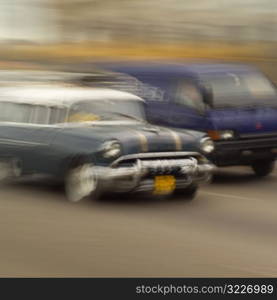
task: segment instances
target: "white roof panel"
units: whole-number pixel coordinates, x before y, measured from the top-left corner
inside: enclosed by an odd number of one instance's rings
[[[132,94],[125,92],[119,91],[112,89],[96,88],[86,87],[53,85],[29,85],[15,86],[10,87],[0,87],[0,101],[14,102],[21,103],[41,105],[50,106],[69,106],[72,104],[80,101],[97,100],[105,99],[110,100],[132,100],[143,101],[142,99]]]

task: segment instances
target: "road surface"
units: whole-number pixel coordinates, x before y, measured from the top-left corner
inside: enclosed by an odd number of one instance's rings
[[[0,276],[67,276],[117,277],[152,276],[167,277],[184,276],[188,277],[237,276],[277,276],[277,196],[277,170],[269,178],[257,179],[248,168],[230,168],[218,171],[215,182],[210,185],[204,185],[194,201],[185,203],[180,199],[162,200],[128,197],[123,199],[106,197],[100,202],[85,201],[77,204],[67,203],[61,189],[34,182],[6,184],[0,187]]]

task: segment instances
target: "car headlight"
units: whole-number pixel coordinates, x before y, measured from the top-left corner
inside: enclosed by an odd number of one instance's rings
[[[121,153],[121,148],[120,144],[116,141],[108,141],[104,143],[102,147],[103,155],[106,158],[111,158],[118,157]]]
[[[226,140],[233,139],[234,137],[234,132],[232,130],[228,130],[218,131],[210,130],[209,132],[208,130],[208,135],[214,140]]]
[[[214,143],[210,138],[206,137],[207,138],[203,138],[200,143],[201,147],[201,149],[203,152],[208,154],[214,151],[215,148]]]

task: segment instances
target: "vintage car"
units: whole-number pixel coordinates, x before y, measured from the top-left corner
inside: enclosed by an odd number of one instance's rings
[[[273,171],[277,154],[277,97],[276,88],[269,78],[254,66],[234,63],[164,63],[160,62],[150,63],[142,63],[131,62],[127,63],[103,63],[102,67],[113,71],[122,72],[135,77],[150,90],[136,95],[143,96],[147,103],[146,110],[147,119],[154,124],[179,128],[187,128],[206,132],[215,141],[215,150],[208,158],[218,166],[231,166],[240,165],[251,166],[256,175],[261,177],[269,174]]]
[[[191,197],[195,194],[199,182],[208,180],[214,167],[204,156],[211,153],[214,147],[212,140],[201,132],[191,131],[176,132],[170,129],[151,125],[145,121],[144,110],[144,102],[141,98],[128,93],[110,89],[83,87],[67,84],[39,84],[24,84],[11,87],[0,87],[0,175],[3,180],[12,177],[24,176],[30,174],[40,174],[49,175],[64,181],[66,194],[68,199],[76,202],[87,196],[94,198],[105,192],[149,192],[159,195],[170,194],[175,191]]]

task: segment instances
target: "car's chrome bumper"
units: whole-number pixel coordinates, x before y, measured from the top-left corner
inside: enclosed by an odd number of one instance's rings
[[[199,163],[199,160],[194,157],[174,158],[168,158],[164,157],[159,159],[155,158],[144,159],[138,158],[132,161],[133,164],[114,164],[109,167],[97,167],[97,172],[100,186],[105,190],[114,192],[149,191],[154,190],[154,181],[156,176],[167,175],[172,175],[175,177],[176,185],[176,189],[184,188],[193,183],[207,182],[211,177],[211,175],[215,168],[215,166],[207,161]]]

